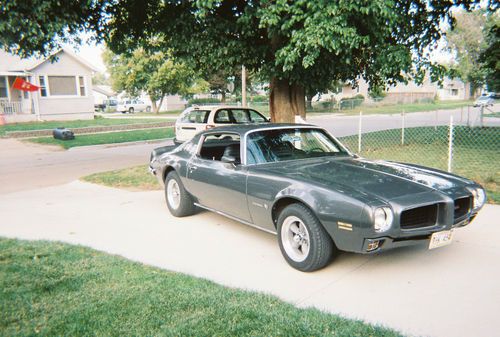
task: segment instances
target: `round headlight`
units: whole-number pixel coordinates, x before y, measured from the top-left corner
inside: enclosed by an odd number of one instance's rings
[[[393,219],[393,214],[390,208],[386,207],[380,207],[382,208],[377,208],[374,213],[374,228],[376,232],[385,232],[391,227]]]
[[[478,188],[473,191],[473,198],[474,196],[473,202],[473,206],[474,208],[478,208],[482,206],[485,202],[486,198],[485,192],[482,188]]]

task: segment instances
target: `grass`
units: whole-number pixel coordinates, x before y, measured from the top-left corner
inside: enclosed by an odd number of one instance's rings
[[[83,177],[82,180],[92,183],[118,188],[122,188],[132,190],[156,190],[160,189],[160,185],[155,177],[148,172],[148,165],[141,165],[128,168],[89,175],[90,176]]]
[[[405,129],[405,145],[401,145],[401,130],[396,129],[363,134],[361,155],[367,158],[388,160],[418,164],[436,168],[446,171],[448,160],[448,127],[440,127],[436,129],[430,127],[418,127]],[[498,164],[500,160],[500,128],[471,128],[458,126],[454,128],[454,140],[452,169],[453,173],[469,178],[483,185],[487,191],[489,202],[500,203],[500,168]],[[358,135],[340,138],[342,142],[357,153],[358,147]]]
[[[154,123],[158,121],[154,120],[148,119],[117,118],[115,119],[99,118],[91,120],[58,121],[35,122],[17,123],[4,125],[0,126],[0,136],[5,135],[9,131],[27,131],[34,130],[53,129],[57,127],[75,128],[86,127],[105,126],[118,125],[135,124]]]
[[[407,113],[416,112],[422,112],[439,110],[454,109],[467,106],[473,103],[470,101],[440,101],[436,102],[419,103],[403,104],[383,105],[379,103],[372,105],[364,105],[356,107],[353,109],[344,109],[340,110],[325,109],[318,106],[314,107],[312,110],[308,110],[308,113],[340,113],[350,115],[358,115],[361,110],[364,114],[400,114],[403,110]]]
[[[82,247],[58,243],[20,241],[0,238],[0,306],[2,310],[0,317],[0,334],[4,336],[122,336],[279,336],[399,336],[395,331],[325,313],[315,309],[299,309],[278,299],[273,296],[223,287],[209,281],[144,265]]]
[[[153,129],[145,129],[129,131],[113,132],[92,134],[76,135],[74,140],[59,140],[52,137],[42,137],[26,139],[26,141],[40,144],[53,145],[58,145],[66,149],[79,146],[120,143],[137,141],[156,140],[170,138],[174,137],[174,132],[173,128],[155,128]]]

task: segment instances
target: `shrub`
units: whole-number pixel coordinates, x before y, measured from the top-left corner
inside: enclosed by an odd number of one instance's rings
[[[190,99],[188,102],[189,105],[200,104],[208,104],[217,103],[221,103],[220,99],[214,98],[192,98],[194,99]]]

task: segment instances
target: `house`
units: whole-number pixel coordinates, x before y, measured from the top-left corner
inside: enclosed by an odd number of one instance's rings
[[[386,89],[385,94],[384,103],[398,104],[405,103],[412,103],[421,101],[432,100],[436,98],[440,100],[466,100],[472,98],[467,84],[457,79],[444,78],[441,85],[436,82],[432,82],[428,77],[420,85],[410,80],[407,84],[403,83],[397,83],[396,85],[390,86]],[[362,77],[358,82],[356,87],[352,88],[351,84],[345,84],[342,88],[341,92],[336,99],[353,97],[359,94],[363,95],[365,99],[370,99],[369,94],[369,85]]]
[[[61,49],[48,57],[39,59],[24,59],[0,50],[0,112],[5,122],[10,123],[43,120],[65,120],[92,119],[94,111],[94,101],[92,93],[92,73],[98,71],[85,61],[66,49]],[[31,92],[23,91],[13,88],[14,81],[18,77],[41,88],[37,91]]]

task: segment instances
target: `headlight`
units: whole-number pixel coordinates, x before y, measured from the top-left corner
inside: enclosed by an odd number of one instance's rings
[[[380,207],[382,208],[377,208],[374,213],[374,228],[376,232],[385,232],[391,227],[393,219],[393,214],[390,208],[386,207]]]
[[[486,198],[485,191],[481,188],[477,188],[473,190],[472,189],[473,199],[473,208],[475,209],[481,207],[485,202]]]

